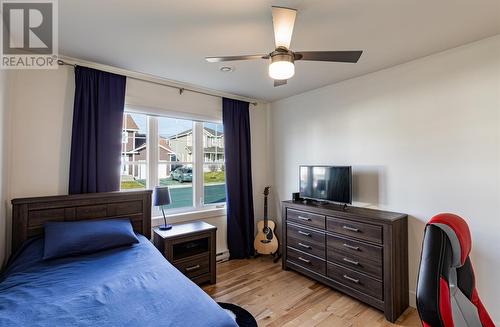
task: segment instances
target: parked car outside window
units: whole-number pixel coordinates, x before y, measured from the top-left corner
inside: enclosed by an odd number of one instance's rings
[[[171,172],[171,176],[172,180],[176,180],[180,182],[180,183],[187,182],[192,182],[192,168],[180,167]]]

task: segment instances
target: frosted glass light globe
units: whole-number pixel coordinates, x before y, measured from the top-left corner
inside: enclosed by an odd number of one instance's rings
[[[272,62],[269,66],[269,75],[272,79],[279,80],[285,80],[290,78],[294,76],[295,71],[295,67],[293,62],[287,61],[274,61],[276,62]]]

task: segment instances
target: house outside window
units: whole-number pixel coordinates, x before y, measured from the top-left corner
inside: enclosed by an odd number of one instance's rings
[[[146,128],[147,124],[147,115],[131,114],[126,113],[123,120],[122,143],[122,148],[121,159],[122,163],[121,168],[121,189],[146,189],[147,171],[147,132]]]
[[[171,192],[172,204],[163,208],[176,212],[195,210],[212,206],[222,205],[226,202],[224,164],[224,138],[222,124],[203,122],[166,117],[150,116],[143,114],[125,112],[124,117],[122,143],[121,189],[139,189],[152,188],[157,185],[168,186]]]

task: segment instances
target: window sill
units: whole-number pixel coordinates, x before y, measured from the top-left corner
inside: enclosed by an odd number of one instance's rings
[[[203,209],[195,211],[171,214],[166,213],[167,222],[170,224],[192,221],[194,220],[207,219],[218,217],[226,215],[226,207],[222,208],[215,208]],[[152,227],[158,226],[163,224],[163,215],[159,215],[152,218]]]

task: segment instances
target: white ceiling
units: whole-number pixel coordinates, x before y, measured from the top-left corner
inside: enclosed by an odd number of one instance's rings
[[[302,1],[228,0],[176,0],[59,0],[60,54],[142,72],[256,99],[275,100],[391,66],[500,33],[500,0],[306,0]],[[277,5],[298,8],[298,13],[291,45],[292,50],[365,50],[358,64],[315,62],[297,62],[295,75],[287,85],[275,88],[267,73],[267,64],[265,60],[233,62],[234,73],[223,73],[218,70],[223,65],[206,63],[204,56],[233,55],[268,53],[275,48],[270,6]]]

